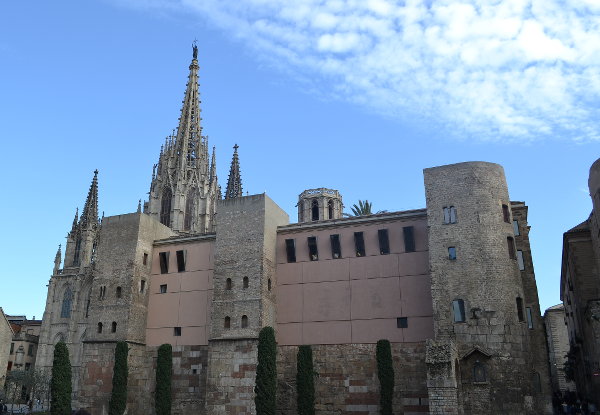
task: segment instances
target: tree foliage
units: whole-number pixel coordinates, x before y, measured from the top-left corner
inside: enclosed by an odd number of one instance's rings
[[[314,379],[315,373],[313,367],[312,349],[310,345],[301,345],[298,350],[297,357],[297,372],[296,376],[297,394],[297,407],[298,415],[315,415],[315,394]]]
[[[372,203],[368,202],[368,200],[363,201],[359,199],[358,204],[354,204],[351,209],[355,217],[356,216],[371,215],[372,213]]]
[[[376,355],[378,371],[378,376],[380,384],[380,411],[381,415],[392,415],[392,408],[394,384],[394,373],[390,341],[381,339],[377,342],[376,351]]]
[[[273,327],[265,327],[259,332],[258,353],[258,362],[256,371],[255,396],[256,415],[275,415],[276,405],[276,388],[277,384],[276,359],[276,348],[275,333]]]
[[[54,356],[52,369],[51,388],[51,415],[70,415],[72,411],[71,408],[71,395],[72,391],[71,380],[72,375],[68,349],[64,342],[58,342],[55,347],[54,352]]]
[[[158,353],[156,373],[155,407],[156,415],[171,415],[171,391],[172,369],[172,346],[169,344],[163,344],[158,349]]]
[[[109,404],[109,415],[121,415],[125,412],[127,399],[128,359],[128,351],[129,351],[127,343],[123,341],[119,341],[116,345],[115,352],[115,359],[112,383],[113,385],[112,392]]]

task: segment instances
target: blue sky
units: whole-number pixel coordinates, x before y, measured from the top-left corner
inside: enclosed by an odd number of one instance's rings
[[[0,303],[7,313],[41,317],[57,245],[64,242],[77,206],[81,209],[95,168],[99,169],[100,208],[107,216],[135,211],[138,199],[146,197],[153,167],[165,136],[176,128],[191,56],[191,41],[198,39],[204,132],[216,147],[220,185],[225,186],[234,143],[239,145],[244,190],[253,193],[267,192],[295,221],[297,196],[305,189],[324,186],[339,189],[348,208],[360,198],[373,202],[374,209],[399,210],[425,207],[422,168],[476,159],[504,165],[512,200],[524,200],[529,206],[530,233],[542,309],[558,303],[562,233],[587,218],[592,207],[587,188],[588,167],[600,156],[600,7],[595,0],[566,1],[383,1],[250,0],[243,2],[207,0],[116,0],[91,2],[71,1],[3,4],[0,9],[0,100],[2,201],[0,205],[2,261]]]

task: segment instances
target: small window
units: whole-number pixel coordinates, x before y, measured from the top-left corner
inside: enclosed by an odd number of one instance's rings
[[[182,331],[181,328],[182,327],[174,327],[173,335],[177,337],[181,336]]]
[[[34,346],[33,344],[29,344],[28,346],[28,350],[27,355],[29,356],[33,356],[33,350]]]
[[[192,369],[192,374],[197,374],[197,369]]]
[[[184,250],[179,250],[177,251],[176,252],[176,256],[177,262],[178,272],[184,272],[186,269],[186,251]]]
[[[111,325],[111,331],[112,333],[116,333],[117,327],[117,323],[113,321]]]
[[[523,302],[522,298],[518,297],[516,299],[517,313],[518,317],[518,321],[522,322],[524,321],[524,317]]]
[[[319,219],[319,209],[318,200],[313,198],[311,206],[311,211],[312,221],[318,221]]]
[[[523,253],[521,250],[517,250],[517,260],[518,266],[521,271],[525,270],[524,262]]]
[[[451,260],[456,260],[457,256],[456,255],[456,248],[454,247],[448,247],[448,259]]]
[[[25,371],[29,371],[31,367],[31,363],[25,363]]]
[[[309,253],[309,257],[311,261],[317,261],[318,259],[318,254],[317,241],[316,237],[309,237],[307,238]]]
[[[407,227],[403,227],[403,231],[405,248],[405,252],[414,252],[415,250],[414,230],[414,226],[409,226]]]
[[[268,279],[268,291],[271,291],[272,287],[271,279]]]
[[[116,296],[117,298],[121,298],[122,296],[122,289],[120,286],[116,288]]]
[[[542,391],[540,375],[538,372],[534,372],[533,375],[532,379],[533,387],[534,392],[539,393]]]
[[[452,301],[454,323],[455,322],[466,322],[465,313],[464,301],[461,299],[457,299]]]
[[[398,318],[397,319],[397,328],[407,328],[408,326],[408,321],[407,317],[400,317]]]
[[[231,278],[227,278],[226,281],[226,290],[231,290],[232,288],[232,280]]]
[[[328,205],[328,219],[333,219],[334,211],[334,204],[332,199],[329,199],[328,202],[327,207]]]
[[[10,354],[13,354],[14,352],[14,343],[11,343],[10,348]]]
[[[334,259],[338,259],[342,257],[341,252],[340,235],[338,234],[332,234],[334,235],[330,235],[331,248],[332,252],[332,258]]]
[[[243,280],[243,288],[246,289],[249,287],[249,279],[248,277],[244,277]]]
[[[106,286],[101,286],[100,289],[99,299],[103,299],[105,296]]]
[[[145,253],[143,255],[143,265],[147,265],[148,261],[148,255],[149,254]]]
[[[102,333],[103,328],[103,324],[101,323],[102,322],[98,323],[97,327],[97,331],[98,333]]]
[[[503,204],[502,207],[503,218],[504,222],[509,223],[510,223],[510,216],[509,209],[508,205]]]
[[[231,321],[230,317],[228,316],[227,315],[224,319],[224,328],[226,329],[230,329]]]
[[[165,274],[168,273],[169,252],[160,252],[159,255],[159,260],[160,264],[161,274]]]
[[[243,328],[247,328],[248,326],[248,317],[245,315],[243,315],[241,319],[241,327]]]
[[[164,284],[160,285],[160,293],[162,294],[167,293],[167,284]]]
[[[519,236],[520,235],[519,224],[517,220],[513,220],[513,224],[514,234],[515,236]]]
[[[296,262],[295,245],[295,239],[286,239],[285,241],[287,258],[287,262],[290,263]]]
[[[378,234],[380,253],[382,255],[386,255],[390,253],[389,240],[388,230],[386,229],[380,229],[378,230]]]
[[[444,224],[451,224],[456,223],[456,210],[454,206],[443,207],[444,220]]]
[[[514,238],[510,237],[507,237],[507,243],[509,258],[512,259],[516,259],[515,247],[514,242]]]
[[[140,293],[144,293],[145,289],[146,282],[143,278],[140,282]]]
[[[487,382],[487,376],[486,369],[484,364],[478,360],[474,362],[473,371],[473,382],[478,383],[482,383]]]
[[[527,326],[528,326],[529,329],[533,329],[533,318],[532,311],[531,307],[526,307]]]
[[[363,232],[354,232],[355,247],[356,255],[357,257],[361,257],[365,256],[365,248],[364,237]]]

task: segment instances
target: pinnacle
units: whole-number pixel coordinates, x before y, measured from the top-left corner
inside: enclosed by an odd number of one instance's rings
[[[225,199],[230,199],[239,197],[243,196],[241,176],[240,169],[238,153],[237,151],[239,147],[236,143],[233,148],[234,148],[234,153],[232,159],[226,191],[225,195]]]

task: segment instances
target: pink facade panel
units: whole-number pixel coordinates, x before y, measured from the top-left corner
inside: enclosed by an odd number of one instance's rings
[[[373,343],[373,339],[386,339],[392,342],[405,342],[403,331],[407,329],[397,328],[397,322],[396,318],[391,319],[381,319],[359,320],[352,320],[352,343]]]
[[[355,280],[351,282],[352,292],[357,294],[352,296],[352,319],[367,319],[394,318],[402,315],[401,310],[401,293],[399,279],[398,277],[392,277],[363,280]]]
[[[316,322],[304,323],[302,326],[302,336],[303,344],[346,344],[352,342],[351,335],[351,325],[350,321],[326,321],[324,322]]]
[[[297,284],[302,283],[302,277],[303,271],[302,266],[300,266],[296,263],[285,263],[277,265],[277,285],[293,284]]]
[[[431,284],[429,275],[422,275],[420,276],[408,276],[400,278],[400,286],[402,310],[402,316],[431,316],[433,312],[432,306],[431,289]]]
[[[282,344],[281,339],[284,339],[288,342],[285,344],[289,344],[300,345],[305,344],[303,341],[302,331],[303,329],[303,323],[289,323],[287,324],[278,324],[276,330],[276,336],[278,344]]]
[[[429,266],[428,251],[422,251],[420,252],[406,253],[399,255],[399,275],[403,276],[418,275],[425,275],[429,274]]]
[[[303,297],[304,301],[303,322],[350,320],[350,306],[351,302],[350,289],[350,285],[348,281],[342,281],[338,282],[327,282],[312,284],[303,284]]]
[[[382,255],[352,258],[350,260],[350,279],[361,279],[387,277],[394,276],[398,276],[398,254],[393,254],[391,255]]]
[[[282,323],[301,322],[303,319],[303,296],[302,285],[283,285],[276,288],[276,293],[277,303],[286,304],[286,307],[279,307],[278,309],[277,322]]]
[[[181,273],[181,285],[180,287],[181,291],[205,291],[212,288],[212,270],[203,270],[199,271],[193,271],[189,272]]]
[[[204,326],[208,323],[206,312],[203,312],[205,308],[201,306],[207,303],[207,291],[189,291],[180,293],[179,316],[179,326]]]
[[[148,308],[147,327],[151,328],[172,327],[178,326],[179,318],[179,307],[178,307],[180,295],[179,293],[167,293],[163,294],[160,294],[153,296],[152,301]]]
[[[348,280],[349,270],[349,265],[347,259],[338,259],[336,260],[310,261],[302,263],[302,281],[305,283],[318,282],[333,281]]]

